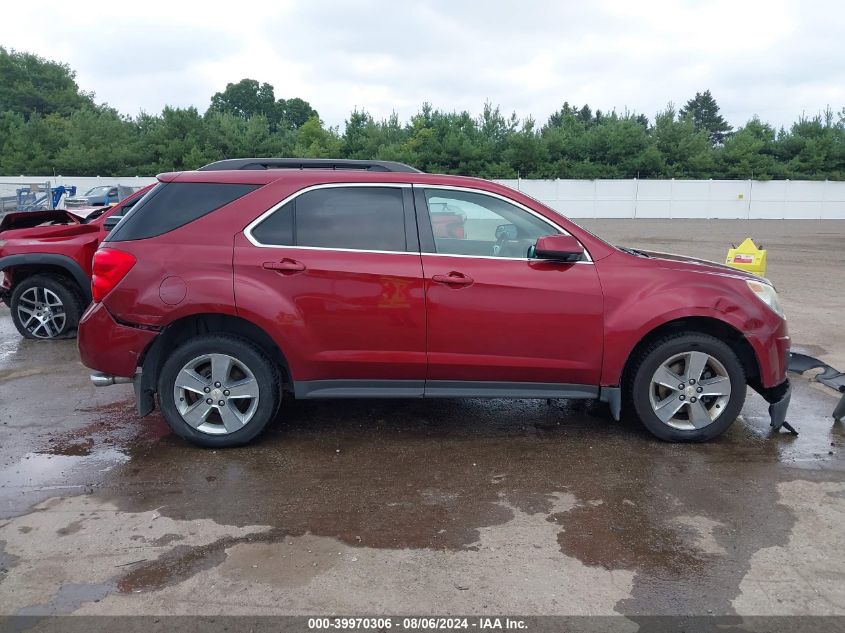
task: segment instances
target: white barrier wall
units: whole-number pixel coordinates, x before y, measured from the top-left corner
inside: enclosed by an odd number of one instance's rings
[[[49,181],[52,186],[67,185],[76,185],[80,194],[95,186],[104,185],[122,185],[136,187],[142,187],[157,181],[155,177],[144,177],[140,176],[128,177],[75,177],[58,175],[60,176],[0,176],[0,182],[6,187],[13,185],[24,185],[32,183],[43,183]]]
[[[38,192],[38,198],[47,186],[54,187],[61,185],[76,185],[76,195],[81,195],[90,189],[102,185],[121,185],[138,189],[156,181],[155,177],[139,176],[132,176],[124,178],[102,178],[98,176],[81,176],[77,177],[63,176],[0,176],[0,213],[17,210],[18,206],[16,198],[17,190],[26,186]],[[63,209],[65,205],[65,197],[59,201],[58,208]]]
[[[106,185],[120,185],[132,187],[137,189],[157,181],[155,177],[122,177],[118,178],[108,177],[78,177],[52,176],[0,176],[0,198],[15,195],[18,188],[28,185],[43,185],[48,182],[52,188],[62,185],[68,186],[75,185],[77,189],[77,195],[81,195],[95,186]],[[59,204],[60,209],[64,207],[63,200]]]
[[[707,218],[730,219],[845,219],[845,182],[832,181],[663,180],[497,180],[502,184],[517,189],[572,218]]]
[[[130,176],[123,178],[102,178],[98,176],[0,176],[0,212],[7,211],[14,211],[18,206],[12,197],[16,195],[18,189],[27,185],[37,187],[38,191],[43,191],[49,182],[50,187],[76,185],[76,195],[81,195],[90,189],[102,185],[121,185],[138,189],[155,182],[155,177],[139,176]],[[58,208],[63,209],[65,205],[65,197],[59,201]]]
[[[845,182],[825,181],[679,180],[520,180],[496,181],[533,197],[572,218],[708,218],[731,219],[845,219]],[[10,177],[0,176],[0,196],[13,195],[16,186],[49,181],[52,186],[76,184],[78,195],[97,185],[120,185],[141,187],[156,181],[155,177],[106,177],[24,176]]]

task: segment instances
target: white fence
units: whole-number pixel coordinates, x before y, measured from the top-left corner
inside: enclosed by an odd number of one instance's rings
[[[692,180],[498,180],[502,184],[517,189],[572,218],[708,218],[731,219],[845,219],[845,182],[821,181]]]
[[[845,219],[845,182],[825,181],[689,180],[522,180],[498,180],[502,184],[520,190],[568,216],[575,218],[708,218],[731,219]],[[4,183],[0,196],[14,194],[14,183],[50,182],[51,186],[76,185],[78,195],[97,185],[119,185],[139,187],[155,182],[155,177],[129,177],[119,178],[47,176],[0,177],[0,182]]]
[[[103,185],[122,185],[139,188],[155,182],[157,178],[136,176],[132,177],[98,177],[46,176],[23,176],[0,176],[0,181],[7,187],[14,184],[24,185],[35,182],[42,183],[49,181],[53,187],[61,185],[69,186],[73,185],[77,186],[77,192],[81,194],[93,187]]]
[[[54,176],[0,176],[0,210],[12,210],[15,206],[14,198],[18,188],[29,186],[37,186],[40,193],[47,184],[53,188],[63,185],[77,187],[76,195],[81,195],[94,187],[104,185],[113,186],[117,185],[128,186],[136,189],[147,185],[156,182],[156,177],[123,177],[119,178],[105,177],[76,177]],[[58,205],[59,209],[64,207],[64,199]]]

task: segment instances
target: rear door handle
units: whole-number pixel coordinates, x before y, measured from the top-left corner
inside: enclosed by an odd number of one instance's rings
[[[283,273],[296,273],[304,271],[306,267],[303,263],[289,258],[285,258],[280,261],[273,261],[265,262],[261,265],[264,269],[277,271]]]
[[[437,274],[432,276],[431,278],[433,282],[452,286],[467,286],[472,284],[474,280],[468,276],[456,271],[452,271],[445,275]]]

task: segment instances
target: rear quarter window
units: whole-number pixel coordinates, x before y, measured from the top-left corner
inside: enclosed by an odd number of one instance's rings
[[[161,235],[194,221],[236,200],[259,187],[255,185],[216,183],[186,183],[173,182],[159,184],[138,201],[105,240],[109,242],[145,239]]]

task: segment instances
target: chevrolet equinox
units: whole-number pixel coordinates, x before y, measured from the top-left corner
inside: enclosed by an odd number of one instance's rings
[[[668,441],[703,441],[723,433],[741,412],[748,384],[769,401],[773,427],[782,425],[790,393],[786,370],[790,339],[775,289],[767,280],[715,263],[612,246],[536,200],[507,187],[481,179],[424,173],[400,163],[375,161],[274,159],[227,159],[193,171],[158,175],[159,183],[134,205],[100,245],[93,259],[92,303],[81,319],[77,344],[97,386],[133,381],[139,415],[149,414],[157,403],[174,433],[196,444],[211,447],[241,445],[255,438],[278,413],[284,393],[297,398],[379,398],[383,397],[588,398],[606,401],[613,416],[632,415],[657,437]]]

